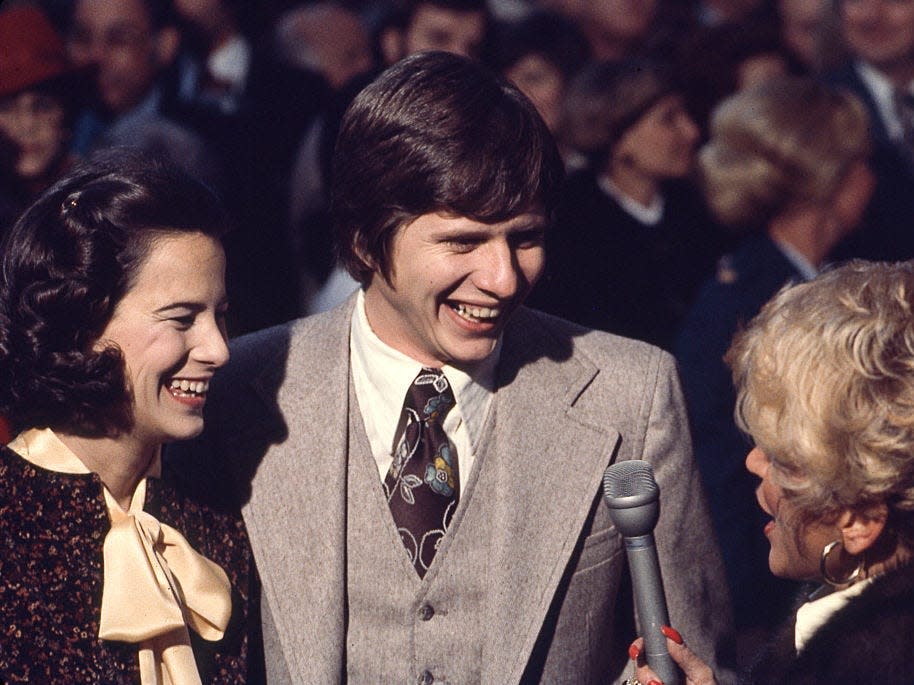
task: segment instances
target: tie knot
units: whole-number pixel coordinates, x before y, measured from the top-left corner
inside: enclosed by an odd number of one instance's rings
[[[441,423],[448,412],[455,404],[455,399],[449,383],[441,370],[426,367],[421,370],[411,385],[408,393],[413,407],[417,413],[419,420],[428,423]]]

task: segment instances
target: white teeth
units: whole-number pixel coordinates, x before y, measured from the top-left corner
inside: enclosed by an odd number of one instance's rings
[[[473,320],[494,319],[498,317],[500,313],[500,309],[496,308],[482,307],[472,307],[461,304],[456,304],[451,306],[459,315],[469,320]]]
[[[199,395],[208,392],[208,382],[202,381],[192,381],[185,379],[172,379],[169,385],[170,390],[177,390],[183,393],[195,394]]]

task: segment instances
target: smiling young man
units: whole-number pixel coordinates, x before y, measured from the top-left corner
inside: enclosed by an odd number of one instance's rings
[[[523,300],[544,269],[544,233],[561,185],[562,164],[546,127],[527,98],[476,63],[447,53],[423,53],[394,64],[356,98],[344,118],[335,153],[333,208],[341,261],[363,287],[338,309],[235,341],[230,364],[210,390],[205,439],[182,450],[185,465],[202,462],[235,477],[262,578],[265,639],[270,683],[621,683],[634,623],[621,538],[613,528],[599,488],[604,471],[615,460],[642,458],[652,462],[665,502],[656,534],[672,618],[697,638],[692,647],[715,664],[730,622],[722,571],[692,458],[682,404],[670,356],[641,343],[587,330],[524,308]]]

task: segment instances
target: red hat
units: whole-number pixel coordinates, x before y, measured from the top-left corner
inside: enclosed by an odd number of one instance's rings
[[[0,97],[8,96],[37,85],[74,74],[78,71],[68,60],[62,40],[45,15],[37,7],[21,6],[0,12]]]

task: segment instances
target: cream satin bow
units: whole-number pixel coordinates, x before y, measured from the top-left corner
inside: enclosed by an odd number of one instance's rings
[[[103,544],[104,575],[99,638],[139,644],[139,660],[142,685],[201,685],[190,643],[188,625],[205,639],[214,641],[222,638],[231,616],[231,590],[229,581],[223,569],[194,550],[180,532],[143,511],[147,481],[144,477],[138,484],[126,513],[107,489],[103,489],[112,526]],[[88,474],[88,468],[49,428],[25,430],[8,445],[27,461],[47,470],[73,474]],[[146,474],[158,475],[160,462],[158,456]]]
[[[105,494],[112,525],[103,545],[104,579],[99,637],[104,639],[138,643],[142,685],[197,685],[201,683],[190,644],[188,625],[205,639],[213,641],[222,639],[231,614],[231,594],[230,583],[223,569],[194,550],[180,533],[142,510],[147,484],[145,478],[138,486],[126,513],[105,488]]]

